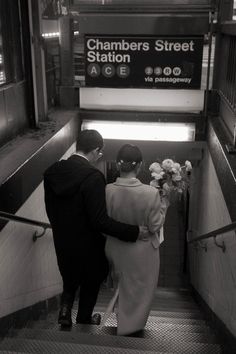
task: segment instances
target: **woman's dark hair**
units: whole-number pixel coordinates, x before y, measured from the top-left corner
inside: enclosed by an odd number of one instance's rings
[[[130,144],[126,144],[122,146],[118,152],[117,156],[116,161],[119,164],[121,172],[129,172],[133,171],[136,167],[138,163],[142,162],[142,154],[140,150],[137,146]]]
[[[95,130],[91,130],[87,129],[88,130],[83,130],[79,132],[76,145],[76,149],[77,151],[81,151],[86,154],[97,148],[102,149],[104,144],[103,138],[99,132]]]

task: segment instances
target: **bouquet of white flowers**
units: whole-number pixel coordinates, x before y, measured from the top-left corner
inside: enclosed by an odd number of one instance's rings
[[[192,166],[190,161],[186,161],[183,167],[179,163],[175,162],[171,159],[166,159],[161,162],[155,162],[150,165],[149,169],[153,178],[153,179],[149,184],[159,189],[162,195],[167,195],[174,190],[181,193],[188,188],[189,182]]]

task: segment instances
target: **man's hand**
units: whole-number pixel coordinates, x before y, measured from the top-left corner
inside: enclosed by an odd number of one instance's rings
[[[139,226],[139,235],[137,239],[137,240],[148,241],[150,238],[150,233],[147,227],[145,226]]]

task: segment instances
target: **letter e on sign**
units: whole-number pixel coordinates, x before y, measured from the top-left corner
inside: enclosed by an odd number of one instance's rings
[[[117,73],[118,77],[123,78],[124,78],[128,77],[130,73],[130,69],[129,66],[125,65],[119,65],[117,68]]]

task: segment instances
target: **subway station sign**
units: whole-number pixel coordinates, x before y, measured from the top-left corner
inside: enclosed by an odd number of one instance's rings
[[[202,57],[203,53],[203,36],[183,37],[137,37],[85,36],[85,57],[86,69],[85,80],[86,86],[95,87],[122,87],[127,88],[129,87],[185,89],[199,89],[201,85]]]

